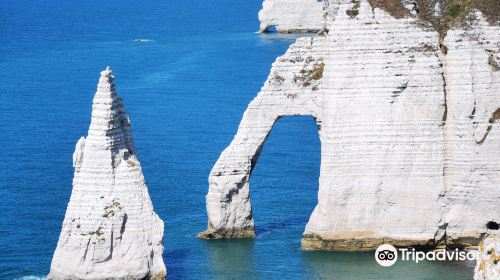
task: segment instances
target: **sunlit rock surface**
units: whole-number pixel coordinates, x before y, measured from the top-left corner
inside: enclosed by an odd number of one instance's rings
[[[277,31],[278,32],[316,32],[322,29],[324,25],[324,2],[315,0],[264,0],[262,9],[259,13],[260,27],[261,32]]]
[[[495,280],[500,279],[500,235],[493,235],[486,237],[479,247],[479,259],[477,262],[475,270],[474,280]]]
[[[108,68],[102,72],[93,102],[91,122],[87,137],[79,139],[73,156],[74,170],[73,188],[56,250],[54,254],[48,279],[165,279],[166,269],[162,259],[163,249],[163,222],[154,211],[136,153],[131,134],[129,117],[126,113],[121,98],[115,93],[114,77]]]
[[[341,2],[334,7],[330,7],[331,13],[325,29],[313,38],[299,38],[273,65],[268,78],[260,92],[247,108],[233,141],[221,154],[209,176],[209,191],[207,195],[208,229],[198,236],[205,238],[227,238],[254,237],[254,223],[249,194],[249,178],[265,141],[277,118],[293,115],[311,115],[316,119],[321,145],[321,166],[319,182],[318,202],[306,226],[302,246],[309,249],[340,250],[370,250],[383,243],[428,247],[450,246],[471,247],[477,245],[489,221],[500,221],[498,202],[500,195],[500,122],[499,60],[500,28],[487,22],[481,13],[475,10],[470,13],[465,26],[449,29],[445,37],[422,23],[407,10],[409,16],[398,18],[376,7],[372,8],[367,1]]]

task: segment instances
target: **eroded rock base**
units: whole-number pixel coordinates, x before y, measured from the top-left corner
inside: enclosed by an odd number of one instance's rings
[[[376,237],[368,233],[359,232],[349,233],[351,234],[344,233],[327,238],[316,235],[304,235],[301,241],[301,247],[305,250],[341,251],[371,251],[376,250],[381,244],[390,244],[396,247],[410,247],[419,250],[432,250],[442,248],[453,248],[476,250],[482,238],[478,235],[474,236],[462,237],[454,239],[439,240],[431,239],[398,239],[386,237]]]
[[[254,229],[253,228],[241,229],[233,229],[229,230],[221,229],[216,229],[210,226],[203,232],[198,234],[197,237],[201,239],[213,240],[214,239],[254,239],[255,237]]]
[[[90,278],[91,279],[96,279],[117,280],[129,280],[133,279],[144,280],[166,280],[166,273],[162,272],[152,275],[148,274],[142,277],[140,276],[126,276],[122,277],[118,276],[117,277],[95,278]],[[52,271],[50,279],[53,280],[85,280],[90,279],[88,278],[71,277],[69,278],[68,276],[64,275],[59,275],[53,272]]]

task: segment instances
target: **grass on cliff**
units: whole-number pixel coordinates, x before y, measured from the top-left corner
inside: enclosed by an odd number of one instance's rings
[[[500,0],[415,0],[418,8],[418,18],[424,22],[430,23],[436,31],[440,33],[442,39],[451,27],[464,25],[466,17],[472,9],[477,9],[482,12],[490,23],[495,23],[500,21]],[[400,18],[408,16],[409,12],[399,0],[368,0],[373,8],[377,7],[389,13],[396,18]],[[435,14],[435,9],[436,5],[440,7],[441,13],[439,14]]]

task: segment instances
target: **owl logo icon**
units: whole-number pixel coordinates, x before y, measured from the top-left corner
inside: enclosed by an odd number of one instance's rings
[[[375,252],[375,259],[379,265],[386,267],[390,267],[396,263],[398,257],[397,253],[397,249],[393,246],[389,244],[384,244],[379,246]]]

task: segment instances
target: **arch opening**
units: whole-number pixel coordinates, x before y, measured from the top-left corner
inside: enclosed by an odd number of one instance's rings
[[[274,25],[270,25],[268,26],[264,29],[264,33],[276,33],[277,31],[276,26]]]
[[[288,116],[278,118],[270,132],[252,160],[252,171],[249,178],[251,199],[255,224],[254,231],[257,236],[271,233],[281,235],[285,238],[301,240],[295,236],[301,236],[305,226],[317,202],[317,193],[319,185],[319,179],[321,155],[321,146],[316,118],[310,116]]]

